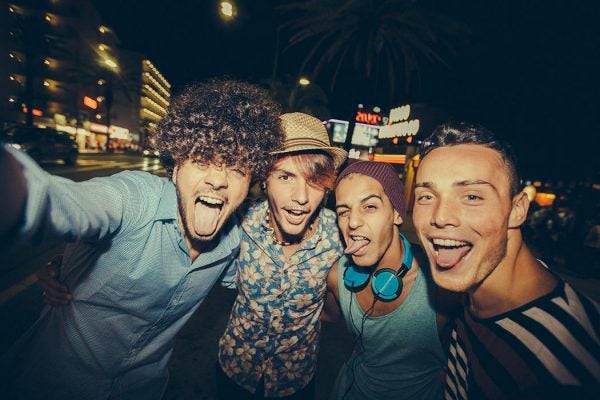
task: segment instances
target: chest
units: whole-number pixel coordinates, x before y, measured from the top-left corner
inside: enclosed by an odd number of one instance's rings
[[[412,290],[416,280],[418,271],[417,268],[412,268],[407,275],[402,278],[402,289],[399,296],[395,299],[391,301],[385,301],[379,300],[374,303],[376,296],[371,284],[370,280],[365,288],[364,288],[355,294],[357,300],[360,307],[363,312],[367,313],[371,316],[376,317],[386,315],[397,309],[399,307],[404,303]]]

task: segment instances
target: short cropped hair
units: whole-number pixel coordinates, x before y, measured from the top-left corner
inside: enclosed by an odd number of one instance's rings
[[[504,141],[499,139],[496,134],[480,125],[474,123],[464,122],[455,122],[453,121],[442,124],[436,128],[428,138],[423,141],[420,150],[420,156],[422,160],[428,153],[437,148],[465,144],[471,144],[480,145],[489,148],[498,152],[506,165],[509,172],[509,177],[511,196],[514,196],[521,191],[520,182],[517,165],[517,158],[511,146]]]
[[[191,158],[201,162],[232,166],[241,166],[248,169],[253,182],[264,179],[270,169],[273,158],[269,153],[281,147],[283,139],[283,134],[279,118],[280,106],[272,100],[265,90],[253,84],[238,81],[213,79],[207,82],[194,84],[186,87],[181,94],[173,99],[166,116],[160,121],[157,131],[157,146],[169,177],[172,177],[174,167]]]

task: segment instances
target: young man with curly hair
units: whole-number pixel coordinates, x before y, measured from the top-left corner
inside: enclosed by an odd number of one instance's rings
[[[4,197],[0,207],[14,211],[0,222],[1,239],[16,236],[37,244],[52,235],[68,241],[60,272],[61,279],[72,291],[72,301],[63,307],[46,307],[37,321],[0,360],[2,381],[8,383],[2,392],[8,398],[161,399],[168,380],[167,363],[172,352],[175,335],[197,308],[215,283],[228,274],[227,267],[239,252],[240,230],[233,214],[246,196],[251,182],[263,179],[271,164],[271,152],[281,147],[279,108],[259,87],[241,82],[217,80],[188,87],[174,102],[158,130],[158,146],[168,173],[168,179],[137,171],[130,171],[78,183],[46,173],[24,154],[0,148],[3,186],[15,197]]]

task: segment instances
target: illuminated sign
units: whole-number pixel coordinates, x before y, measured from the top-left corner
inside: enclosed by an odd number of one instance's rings
[[[83,100],[83,104],[88,107],[95,110],[96,108],[97,110],[97,101],[87,96],[84,96]]]
[[[373,161],[384,162],[392,164],[405,164],[406,162],[406,155],[402,154],[374,154],[373,157]]]
[[[130,138],[128,129],[113,125],[110,126],[110,130],[106,125],[91,122],[90,125],[90,130],[93,132],[101,133],[105,134],[110,133],[110,137],[112,138],[129,140]]]
[[[358,122],[370,125],[383,125],[383,118],[381,115],[373,113],[362,111],[357,111],[355,119],[357,123]]]
[[[420,123],[419,119],[415,119],[409,120],[411,109],[410,105],[404,105],[393,109],[390,111],[389,124],[382,127],[379,132],[379,139],[387,139],[396,137],[413,136],[418,134],[420,127]]]
[[[34,116],[38,116],[39,117],[43,116],[43,114],[42,110],[34,108],[32,111],[32,115]],[[23,112],[26,113],[27,113],[28,110],[27,107],[23,106],[22,109]]]
[[[377,146],[380,127],[378,126],[370,125],[356,122],[352,138],[352,144],[367,147],[372,147]],[[348,122],[334,119],[330,119],[328,122],[332,128],[332,141],[338,143],[345,143],[348,127]]]

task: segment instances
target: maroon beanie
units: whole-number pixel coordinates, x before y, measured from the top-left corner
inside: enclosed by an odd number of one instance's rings
[[[388,163],[369,161],[357,161],[349,164],[339,175],[336,181],[336,186],[345,177],[353,173],[365,175],[374,179],[380,183],[385,193],[388,197],[393,207],[400,215],[403,220],[405,219],[406,209],[404,198],[404,190],[403,185],[395,169]]]

